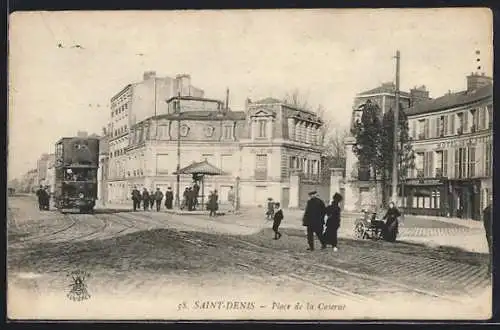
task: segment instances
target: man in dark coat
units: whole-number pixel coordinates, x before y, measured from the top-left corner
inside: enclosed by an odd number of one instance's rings
[[[133,210],[136,211],[140,206],[140,202],[141,196],[140,191],[136,188],[138,187],[134,187],[134,188],[132,191],[132,192]]]
[[[153,210],[153,208],[155,204],[155,193],[152,188],[150,194],[150,201],[149,199],[150,206],[150,210]]]
[[[150,197],[149,193],[146,188],[143,188],[142,197],[143,203],[143,207],[144,211],[147,211],[149,207],[150,201]]]
[[[317,197],[316,191],[314,191],[309,193],[310,198],[307,203],[303,218],[303,226],[307,226],[307,238],[309,247],[308,250],[313,251],[314,249],[314,235],[315,233],[321,243],[323,250],[326,246],[323,235],[324,220],[325,214],[325,205],[323,201]]]
[[[163,198],[163,194],[160,190],[160,188],[157,188],[157,191],[155,193],[154,198],[156,202],[156,210],[159,211],[160,211],[161,206],[161,202]]]
[[[198,198],[199,194],[200,186],[195,182],[192,188],[192,193],[193,203],[192,208],[195,210],[198,204]]]
[[[38,199],[38,202],[39,210],[43,210],[44,206],[44,200],[45,190],[44,190],[42,185],[41,184],[39,188],[36,192],[36,195]]]
[[[167,191],[165,193],[165,205],[166,209],[172,209],[173,199],[173,192],[171,188],[172,187],[168,187]]]
[[[189,193],[189,187],[186,187],[184,192],[183,193],[183,198],[182,202],[181,209],[188,207],[189,202],[189,198],[190,194]]]

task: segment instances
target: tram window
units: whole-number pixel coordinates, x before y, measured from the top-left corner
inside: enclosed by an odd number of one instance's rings
[[[84,169],[68,169],[65,173],[65,180],[70,181],[91,181],[95,179],[96,175],[96,170],[92,169],[82,168]]]

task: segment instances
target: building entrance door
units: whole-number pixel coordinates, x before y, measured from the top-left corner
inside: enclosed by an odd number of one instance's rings
[[[289,204],[290,194],[290,189],[288,188],[282,188],[282,194],[281,203],[283,208],[288,208]]]

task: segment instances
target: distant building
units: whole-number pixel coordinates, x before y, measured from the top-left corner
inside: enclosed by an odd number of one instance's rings
[[[108,188],[107,180],[108,182],[109,164],[109,136],[106,128],[103,128],[102,135],[100,138],[99,147],[99,166],[97,175],[98,187],[97,199],[100,203],[104,205],[108,198]]]
[[[55,159],[55,155],[53,154],[42,154],[42,155],[37,162],[37,176],[36,183],[39,185],[48,185],[47,178],[47,173],[49,166],[53,163]]]

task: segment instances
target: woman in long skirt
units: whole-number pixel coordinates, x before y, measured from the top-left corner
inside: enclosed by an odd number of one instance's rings
[[[326,244],[332,245],[334,251],[338,251],[337,245],[338,243],[338,230],[340,226],[340,220],[341,210],[339,204],[342,200],[342,196],[336,192],[332,200],[331,204],[326,208],[326,213],[327,217],[325,234],[324,235]]]

